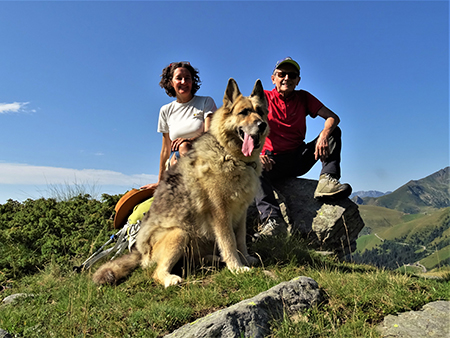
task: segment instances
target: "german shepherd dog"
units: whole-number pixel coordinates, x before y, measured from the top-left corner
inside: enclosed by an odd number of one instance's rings
[[[222,260],[231,271],[236,273],[249,270],[249,266],[256,264],[258,260],[248,254],[246,243],[246,212],[259,187],[259,177],[261,173],[259,154],[269,131],[267,121],[267,105],[261,81],[257,79],[250,97],[242,96],[235,80],[231,78],[228,82],[223,101],[223,106],[214,113],[209,131],[195,141],[191,150],[167,171],[155,192],[153,204],[142,221],[135,246],[130,253],[101,266],[92,277],[97,284],[115,284],[127,275],[140,264],[144,268],[157,264],[152,278],[166,287],[180,283],[183,278],[171,273],[172,268],[185,255],[193,255],[196,260],[207,257],[214,257],[214,248],[218,248]]]

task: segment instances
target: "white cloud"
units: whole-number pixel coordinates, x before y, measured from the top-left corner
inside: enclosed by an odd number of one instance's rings
[[[0,103],[0,114],[13,113],[25,112],[25,107],[30,103],[28,102],[15,102],[11,103]]]
[[[90,183],[98,185],[131,186],[139,186],[157,181],[157,176],[144,174],[127,175],[122,173],[108,170],[86,169],[75,169],[54,167],[38,166],[34,166],[25,164],[11,163],[0,163],[0,184],[23,185],[36,185]]]

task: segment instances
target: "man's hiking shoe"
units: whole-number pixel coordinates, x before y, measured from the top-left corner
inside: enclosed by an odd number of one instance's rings
[[[351,185],[347,184],[341,184],[339,181],[328,174],[321,174],[317,187],[314,194],[314,198],[319,199],[323,199],[327,198],[331,199],[344,198],[349,197],[352,191]]]
[[[254,238],[257,239],[266,236],[273,236],[281,234],[287,234],[288,227],[284,220],[281,218],[268,218],[259,228],[257,233],[254,234]]]

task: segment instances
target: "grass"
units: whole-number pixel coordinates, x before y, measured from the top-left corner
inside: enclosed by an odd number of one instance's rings
[[[20,299],[12,304],[0,307],[0,328],[27,337],[160,337],[187,323],[262,292],[279,283],[300,276],[307,276],[316,280],[326,296],[325,302],[305,312],[272,324],[272,338],[311,337],[380,337],[376,327],[387,314],[418,309],[428,302],[442,299],[449,300],[449,273],[445,274],[442,280],[429,280],[410,274],[382,270],[371,267],[338,261],[330,256],[325,257],[305,249],[301,241],[293,239],[284,244],[273,240],[254,243],[250,248],[262,257],[262,265],[244,274],[234,275],[226,269],[208,268],[197,269],[183,284],[166,289],[152,280],[150,270],[137,269],[127,280],[117,286],[95,286],[91,280],[91,271],[78,274],[52,263],[38,274],[22,278],[11,283],[12,288],[4,289],[1,293],[2,298],[15,293],[27,293],[35,296]]]
[[[58,184],[47,184],[47,188],[40,193],[44,196],[48,196],[58,201],[67,201],[76,196],[88,194],[95,199],[99,198],[100,192],[100,188],[96,182],[92,183],[86,182],[79,182],[75,179],[72,183],[67,182]]]
[[[421,260],[420,263],[427,267],[428,268],[433,268],[437,267],[440,268],[441,266],[440,262],[450,258],[450,246],[447,246],[435,252]]]
[[[382,207],[370,205],[360,205],[359,208],[360,213],[365,223],[365,226],[371,229],[372,233],[376,233],[381,232],[397,224],[403,223],[405,214],[397,210],[389,209]]]
[[[377,237],[373,234],[369,234],[371,235],[366,235],[362,236],[357,239],[357,250],[362,253],[366,250],[370,250],[379,245],[383,242]]]

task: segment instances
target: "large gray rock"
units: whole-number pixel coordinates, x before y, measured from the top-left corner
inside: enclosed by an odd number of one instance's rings
[[[356,250],[356,240],[360,231],[364,228],[364,223],[360,215],[358,205],[353,202],[348,198],[325,202],[314,199],[314,194],[318,181],[299,178],[291,178],[285,180],[276,182],[274,186],[285,219],[290,226],[290,232],[293,233],[299,232],[303,237],[307,239],[311,248],[324,251],[332,251],[341,257],[346,256]]]
[[[170,334],[166,335],[165,338],[173,338],[177,337],[190,338],[218,338],[251,337],[255,338],[266,337],[270,332],[270,322],[274,320],[281,320],[284,315],[292,315],[309,308],[323,300],[322,295],[316,282],[312,279],[308,277],[298,277],[288,282],[284,282],[252,298],[240,302],[228,308],[215,312],[197,320],[194,322],[183,326]]]
[[[429,337],[438,338],[446,338],[450,337],[450,301],[437,301],[424,305],[420,311],[412,311],[398,314],[397,316],[391,315],[387,316],[378,328],[381,331],[382,337],[399,338],[425,338]]]
[[[2,329],[0,329],[0,338],[13,338],[13,336],[9,333],[6,331]]]

